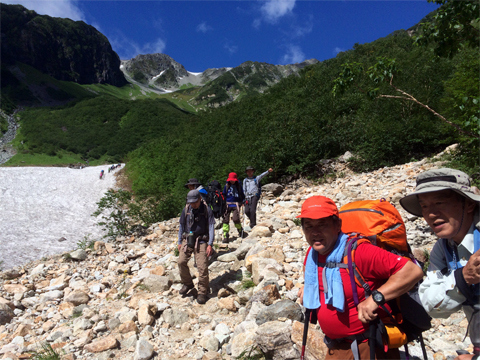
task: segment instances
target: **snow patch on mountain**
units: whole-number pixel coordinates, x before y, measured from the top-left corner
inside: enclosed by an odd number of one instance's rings
[[[71,250],[88,234],[90,240],[100,240],[104,234],[100,227],[96,225],[97,219],[90,215],[98,208],[96,204],[103,196],[108,189],[115,187],[115,173],[107,173],[108,166],[98,166],[81,169],[75,169],[59,167],[0,167],[0,258],[3,268],[7,269],[49,255],[56,254]],[[101,170],[105,170],[105,178],[100,181],[99,176]],[[58,241],[63,237],[66,241]]]

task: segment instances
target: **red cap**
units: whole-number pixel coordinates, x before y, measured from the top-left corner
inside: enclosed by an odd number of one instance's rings
[[[232,172],[233,173],[229,173],[229,175],[227,179],[227,183],[229,181],[238,181],[238,178],[236,173]]]
[[[339,216],[338,208],[334,202],[330,199],[326,197],[322,196],[312,196],[306,200],[303,204],[301,210],[301,214],[296,218],[305,218],[318,219],[327,217],[335,215]]]

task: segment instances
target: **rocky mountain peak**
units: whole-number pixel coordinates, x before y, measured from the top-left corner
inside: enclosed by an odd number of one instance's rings
[[[2,4],[1,19],[1,42],[2,64],[11,65],[20,62],[31,66],[38,70],[59,80],[72,81],[83,84],[101,83],[122,86],[128,83],[119,69],[120,61],[118,56],[113,50],[107,38],[93,27],[81,21],[73,21],[69,19],[57,18],[38,14],[19,5],[12,5]]]

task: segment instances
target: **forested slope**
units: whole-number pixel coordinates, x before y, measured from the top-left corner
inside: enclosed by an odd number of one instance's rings
[[[314,174],[321,159],[339,156],[348,150],[358,155],[351,165],[357,170],[366,170],[409,161],[439,150],[458,140],[458,134],[427,110],[410,102],[393,99],[370,100],[359,88],[369,86],[360,81],[359,86],[346,91],[343,95],[332,96],[333,81],[341,70],[341,64],[350,61],[359,61],[370,67],[379,56],[396,57],[398,66],[402,71],[396,79],[397,86],[414,95],[421,101],[434,108],[441,109],[444,95],[444,83],[454,71],[454,61],[442,57],[434,61],[428,51],[415,45],[406,31],[398,31],[390,36],[368,44],[356,45],[353,50],[340,54],[335,58],[304,69],[299,77],[288,77],[262,95],[247,97],[241,101],[199,116],[198,121],[189,124],[171,134],[149,143],[134,151],[129,157],[127,168],[134,182],[134,189],[140,193],[175,194],[172,200],[176,207],[183,201],[184,191],[182,186],[188,177],[197,177],[204,183],[212,179],[225,180],[229,172],[234,171],[243,174],[244,167],[250,164],[261,170],[273,166],[277,176],[303,173]]]

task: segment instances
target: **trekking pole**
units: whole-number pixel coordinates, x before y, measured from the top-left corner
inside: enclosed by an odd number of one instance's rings
[[[243,206],[243,222],[241,235],[241,239],[243,239],[245,224],[246,217],[245,214],[245,206]]]
[[[302,343],[301,358],[299,359],[304,360],[304,357],[306,348],[306,344],[308,335],[308,328],[310,320],[311,309],[306,308],[305,319],[303,337]]]

